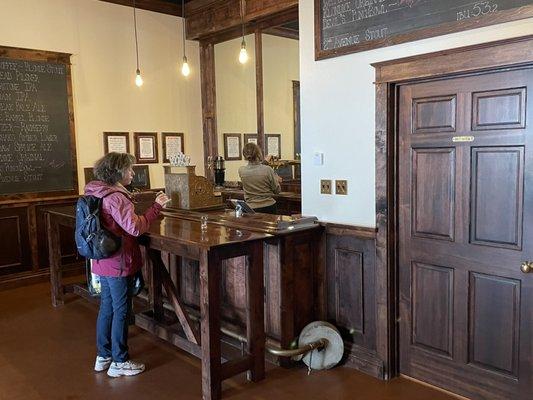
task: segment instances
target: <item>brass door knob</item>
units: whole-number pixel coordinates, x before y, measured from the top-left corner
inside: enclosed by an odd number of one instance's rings
[[[533,262],[529,261],[525,261],[521,264],[521,268],[520,268],[523,273],[529,273],[533,272]]]

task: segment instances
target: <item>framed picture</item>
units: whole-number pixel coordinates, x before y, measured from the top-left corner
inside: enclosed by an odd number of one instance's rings
[[[104,154],[107,154],[111,152],[126,153],[130,153],[129,132],[103,132],[104,146]]]
[[[241,147],[242,149],[241,138],[241,134],[231,134],[227,133],[223,135],[224,141],[224,156],[225,160],[242,160]]]
[[[162,133],[162,147],[163,151],[162,162],[165,163],[170,163],[170,157],[174,156],[181,152],[181,153],[185,153],[184,148],[184,133]]]
[[[141,190],[146,189],[150,189],[150,184],[149,165],[133,165],[133,169],[135,173],[131,186],[135,189]]]
[[[258,135],[256,134],[244,134],[244,145],[251,142],[252,143],[258,144]]]
[[[85,185],[91,181],[95,180],[94,171],[93,167],[85,167],[84,170]]]
[[[158,152],[157,133],[144,133],[134,132],[135,146],[135,156],[138,163],[158,163]]]
[[[265,146],[266,152],[265,150],[266,155],[270,155],[275,156],[279,158],[281,158],[281,134],[265,134]]]

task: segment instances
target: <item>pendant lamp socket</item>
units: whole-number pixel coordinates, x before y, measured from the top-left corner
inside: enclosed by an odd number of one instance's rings
[[[139,69],[137,69],[136,72],[135,84],[139,87],[141,87],[143,84],[143,80]]]

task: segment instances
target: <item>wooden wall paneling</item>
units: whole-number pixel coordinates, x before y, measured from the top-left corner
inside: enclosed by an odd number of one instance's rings
[[[13,207],[0,209],[0,230],[2,233],[2,238],[0,246],[0,276],[10,274],[32,270],[32,254],[30,250],[30,237],[28,208],[24,204],[19,207]]]
[[[345,342],[346,365],[380,378],[384,377],[384,364],[377,352],[377,317],[376,310],[377,306],[376,275],[375,229],[372,236],[370,229],[326,224],[326,233],[325,266],[324,277],[325,287],[322,292],[324,297],[323,311],[326,319],[338,327]],[[360,237],[359,232],[363,233]]]
[[[200,42],[200,66],[201,82],[202,104],[203,133],[204,151],[204,165],[205,177],[209,179],[214,179],[214,172],[207,161],[208,157],[218,156],[217,120],[216,113],[216,87],[215,64],[214,43]]]
[[[255,41],[255,59],[256,81],[256,103],[257,123],[258,141],[257,145],[262,149],[265,149],[265,140],[264,117],[264,95],[263,58],[262,33],[258,28],[254,33]]]

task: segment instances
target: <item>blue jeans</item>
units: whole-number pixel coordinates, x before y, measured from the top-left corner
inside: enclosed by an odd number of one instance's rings
[[[128,337],[128,328],[129,316],[131,312],[131,285],[133,281],[131,277],[110,277],[100,276],[101,290],[100,308],[97,320],[97,355],[104,358],[112,357],[113,362],[126,362],[129,358],[127,341]]]

